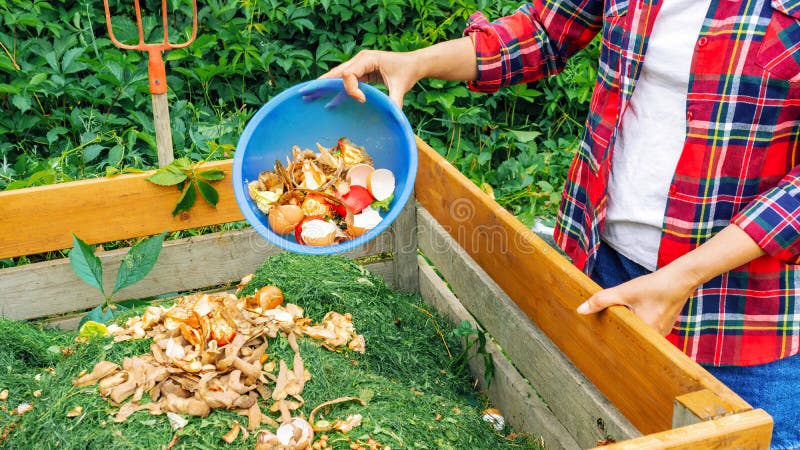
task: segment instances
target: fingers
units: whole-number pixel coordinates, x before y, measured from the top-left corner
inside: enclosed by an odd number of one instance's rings
[[[629,306],[625,301],[617,296],[611,295],[606,289],[593,295],[586,301],[579,306],[576,311],[580,314],[584,315],[597,313],[611,306],[616,305]]]
[[[342,78],[344,82],[345,91],[352,97],[358,101],[362,103],[366,102],[366,97],[359,87],[359,78],[353,72],[349,72],[342,75]]]

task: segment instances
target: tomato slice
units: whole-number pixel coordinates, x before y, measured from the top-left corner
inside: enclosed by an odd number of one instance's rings
[[[350,210],[354,214],[358,214],[360,213],[375,200],[371,193],[365,188],[361,186],[355,185],[350,187],[350,191],[346,194],[342,195],[342,200],[347,209]]]

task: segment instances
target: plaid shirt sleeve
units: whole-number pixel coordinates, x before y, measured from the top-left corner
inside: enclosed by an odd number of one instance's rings
[[[780,181],[778,185],[764,192],[733,218],[732,222],[741,228],[752,237],[765,252],[778,259],[794,264],[800,263],[800,165]]]
[[[490,23],[481,12],[473,13],[463,34],[472,36],[475,42],[478,70],[478,80],[469,83],[470,89],[480,92],[494,92],[504,86],[535,81],[546,76],[558,74],[563,68],[569,56],[588,45],[600,29],[602,22],[602,1],[586,0],[577,4],[569,3],[569,7],[564,7],[565,2],[539,1],[523,5],[513,14]]]

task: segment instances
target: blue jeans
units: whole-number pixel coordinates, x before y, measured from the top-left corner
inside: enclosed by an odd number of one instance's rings
[[[761,365],[751,366],[730,366],[716,367],[704,365],[705,369],[734,391],[754,408],[762,408],[773,417],[774,422],[771,449],[800,449],[800,421],[798,417],[800,409],[800,355]],[[597,261],[590,277],[603,288],[609,288],[650,272],[649,270],[623,256],[603,242],[599,248]]]

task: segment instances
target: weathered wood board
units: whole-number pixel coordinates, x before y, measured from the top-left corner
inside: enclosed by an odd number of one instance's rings
[[[239,231],[222,232],[166,242],[152,272],[141,281],[116,293],[112,300],[119,301],[189,291],[234,282],[258,268],[268,256],[276,254],[281,251],[263,239],[251,228]],[[103,303],[102,295],[75,275],[67,258],[0,270],[0,316],[12,319],[30,319],[88,309]],[[364,257],[391,251],[394,232],[390,229],[363,246],[344,255],[353,258]],[[103,264],[104,284],[108,293],[113,285],[120,262],[129,249],[125,248],[98,254]]]
[[[417,212],[420,249],[447,281],[462,305],[486,328],[522,374],[534,385],[545,402],[582,448],[590,447],[610,434],[619,440],[640,436],[639,432],[558,350],[550,341],[489,277],[423,208]]]
[[[623,307],[613,307],[598,315],[580,316],[575,312],[576,306],[600,288],[465,177],[424,142],[418,141],[420,160],[416,189],[417,199],[433,217],[489,275],[519,307],[630,421],[641,432],[647,434],[670,429],[672,422],[672,405],[676,396],[703,389],[709,389],[723,399],[737,412],[752,409],[747,403]]]
[[[485,367],[481,358],[473,358],[470,363],[471,371],[479,382],[479,386],[492,398],[492,405],[501,411],[504,418],[517,430],[537,430],[547,448],[577,449],[582,448],[575,439],[541,399],[535,390],[512,365],[510,361],[504,356],[500,347],[489,341],[486,350],[492,356],[494,367],[494,378],[488,387],[484,379]],[[427,303],[456,327],[462,320],[468,320],[474,328],[481,329],[472,315],[464,307],[431,267],[420,257],[419,265],[420,281],[420,293]]]

